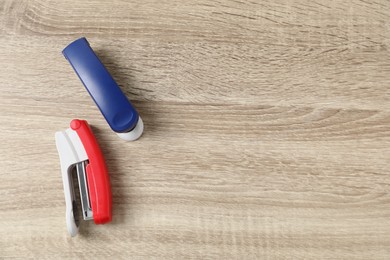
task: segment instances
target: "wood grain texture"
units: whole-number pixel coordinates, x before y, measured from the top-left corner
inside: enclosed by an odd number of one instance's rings
[[[0,258],[17,258],[58,259],[62,258],[133,259],[390,259],[390,52],[390,1],[337,0],[225,1],[147,1],[1,0],[0,8]],[[66,232],[64,199],[58,158],[53,132],[67,128],[72,118],[86,118],[92,126],[101,145],[109,167],[113,194],[113,223],[101,227],[84,222],[78,237],[71,239]],[[123,142],[112,132],[61,53],[66,45],[79,36],[85,36],[139,111],[145,123],[145,132],[140,140],[130,143]]]

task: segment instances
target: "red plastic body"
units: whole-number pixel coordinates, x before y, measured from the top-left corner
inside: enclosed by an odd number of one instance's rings
[[[93,217],[95,224],[103,224],[112,221],[112,196],[108,172],[103,155],[95,137],[87,121],[75,119],[71,121],[70,126],[72,130],[76,131],[83,145],[89,160],[89,163],[86,168],[87,180],[89,195]]]

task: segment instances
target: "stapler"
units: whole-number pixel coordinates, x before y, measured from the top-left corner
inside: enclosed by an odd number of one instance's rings
[[[64,131],[60,131],[55,133],[56,144],[60,159],[62,177],[65,196],[66,208],[66,221],[69,234],[73,237],[78,233],[80,221],[78,204],[81,205],[82,216],[84,220],[94,220],[94,224],[104,224],[110,222],[112,218],[112,197],[108,172],[104,158],[96,139],[87,121],[75,119],[71,121],[70,128]],[[75,181],[79,183],[78,187],[80,195],[80,202],[77,201],[76,188]]]
[[[144,126],[141,118],[136,110],[124,94],[108,71],[90,46],[86,38],[81,38],[71,43],[63,50],[63,54],[69,62],[91,96],[103,115],[113,131],[117,133],[123,140],[132,141],[138,139],[142,134]]]

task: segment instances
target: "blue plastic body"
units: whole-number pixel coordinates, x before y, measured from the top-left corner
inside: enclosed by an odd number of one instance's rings
[[[128,132],[134,128],[138,122],[139,116],[137,112],[117,84],[90,46],[86,38],[81,38],[69,44],[63,51],[63,54],[72,66],[78,76],[91,96],[103,115],[113,131],[120,133]]]

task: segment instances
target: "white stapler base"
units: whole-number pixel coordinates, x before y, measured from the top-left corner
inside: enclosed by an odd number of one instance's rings
[[[67,129],[66,131],[56,132],[55,136],[57,149],[59,154],[61,166],[61,170],[63,181],[64,190],[66,206],[66,218],[67,228],[69,233],[72,237],[77,235],[79,228],[74,217],[73,201],[75,201],[74,192],[74,188],[72,184],[72,177],[71,173],[73,165],[80,162],[84,161],[88,159],[86,152],[79,137],[76,132],[71,129]]]

